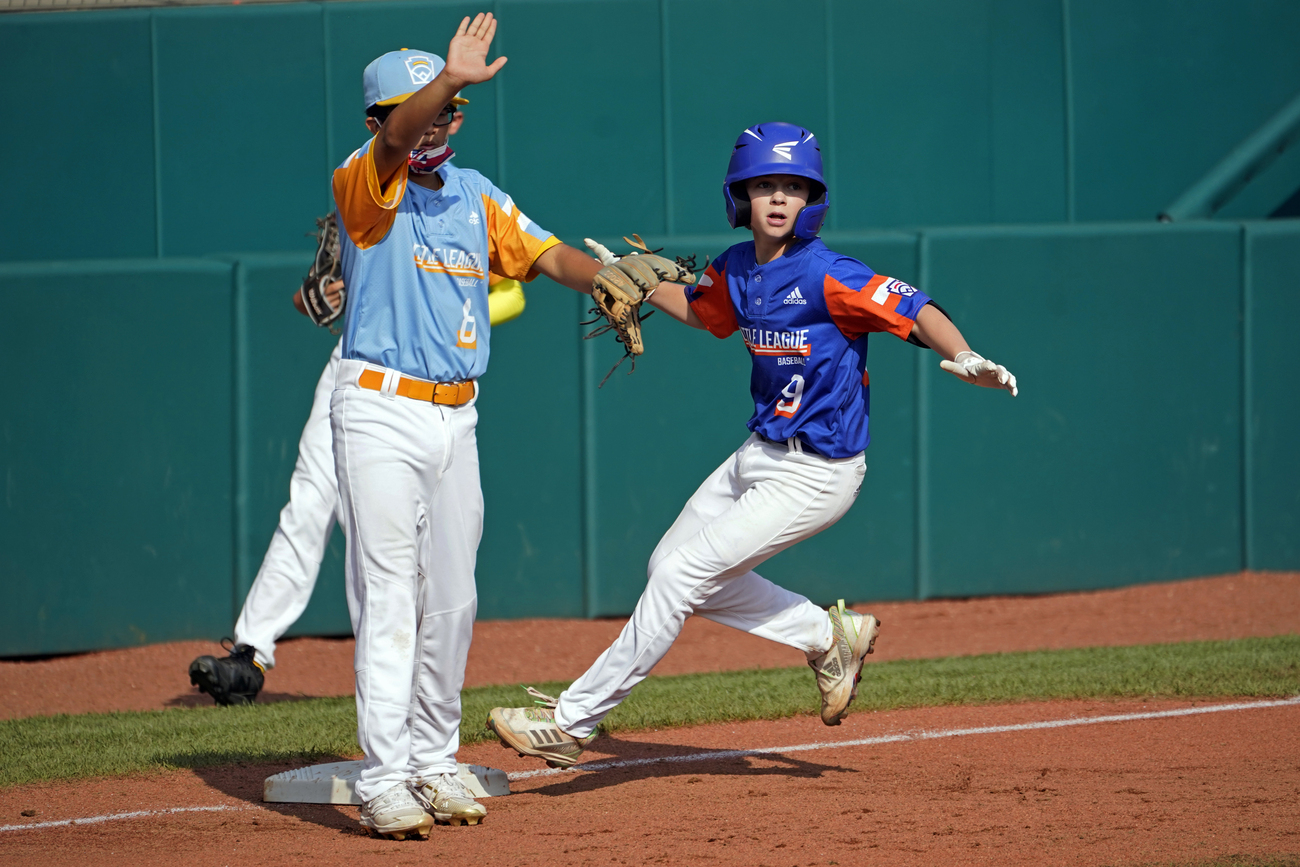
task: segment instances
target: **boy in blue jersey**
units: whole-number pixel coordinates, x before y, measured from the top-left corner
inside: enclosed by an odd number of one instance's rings
[[[864,450],[868,442],[867,334],[882,330],[939,353],[942,368],[973,384],[1017,392],[1015,378],[1004,368],[973,353],[951,320],[922,292],[828,249],[817,237],[829,203],[819,149],[811,132],[783,122],[747,128],[736,142],[723,188],[731,226],[750,228],[754,240],[731,247],[712,262],[695,287],[660,287],[649,302],[682,322],[724,338],[739,330],[752,359],[750,437],[696,491],[650,557],[647,586],[620,637],[557,700],[544,697],[537,708],[494,708],[487,722],[506,746],[561,768],[575,763],[600,722],[666,653],[692,613],[803,650],[816,675],[824,724],[839,725],[856,693],[862,665],[880,629],[876,618],[845,609],[842,600],[827,611],[761,577],[753,569],[773,555],[835,523],[855,501],[865,474]],[[592,247],[606,261],[613,257],[597,244]]]
[[[369,64],[363,77],[368,126],[375,136],[335,169],[333,187],[340,223],[342,271],[349,293],[338,374],[330,405],[334,458],[347,544],[347,594],[354,633],[358,738],[366,757],[355,789],[363,803],[360,822],[375,833],[391,837],[426,836],[434,821],[475,825],[487,814],[456,779],[460,694],[477,603],[473,571],[484,516],[475,436],[477,383],[489,360],[488,271],[526,283],[539,273],[578,291],[588,292],[601,264],[555,238],[525,216],[512,200],[477,172],[451,167],[446,138],[464,87],[490,80],[507,60],[485,61],[497,24],[491,13],[464,19],[449,46],[446,63],[431,53],[404,49],[387,53]]]

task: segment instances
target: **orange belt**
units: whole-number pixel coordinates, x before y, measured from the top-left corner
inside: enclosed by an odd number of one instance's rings
[[[474,380],[436,383],[404,377],[399,377],[396,395],[443,405],[459,406],[469,402],[475,395]],[[385,374],[378,370],[368,369],[361,373],[358,383],[361,387],[370,390],[381,391]]]

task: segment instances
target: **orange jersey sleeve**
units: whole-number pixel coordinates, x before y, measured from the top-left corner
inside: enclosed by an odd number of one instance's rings
[[[732,302],[726,277],[726,263],[722,263],[721,270],[717,270],[718,260],[711,262],[694,287],[687,287],[686,296],[690,307],[704,324],[709,332],[719,338],[726,338],[738,330],[734,306]]]
[[[379,179],[371,150],[374,144],[374,139],[353,154],[335,171],[333,177],[333,193],[342,224],[353,243],[362,250],[372,247],[384,238],[393,224],[397,209],[405,192],[407,181],[406,163],[400,163],[389,177]]]
[[[824,295],[828,311],[834,323],[848,339],[853,340],[868,332],[888,332],[906,340],[911,332],[916,314],[928,298],[903,282],[878,274],[874,275],[860,288],[854,290],[827,273],[824,279]]]
[[[510,197],[493,187],[489,191],[483,192],[482,197],[486,216],[490,266],[493,273],[522,282],[529,282],[538,275],[534,266],[537,259],[543,252],[562,243],[557,238],[533,222],[515,205]]]

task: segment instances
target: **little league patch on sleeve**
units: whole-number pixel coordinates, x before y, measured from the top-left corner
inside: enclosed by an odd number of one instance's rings
[[[873,294],[872,301],[878,304],[883,304],[889,294],[893,294],[908,297],[914,295],[917,291],[915,288],[897,279],[890,278],[880,285]]]

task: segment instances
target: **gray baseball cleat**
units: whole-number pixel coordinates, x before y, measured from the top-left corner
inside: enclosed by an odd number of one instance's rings
[[[487,812],[484,806],[475,800],[459,778],[455,774],[445,773],[427,780],[412,780],[408,782],[412,795],[437,822],[453,825],[477,825],[486,817]]]
[[[412,836],[422,839],[427,838],[434,824],[434,818],[413,795],[405,782],[396,784],[378,796],[363,803],[360,813],[360,824],[374,835],[399,840]]]
[[[879,632],[880,622],[870,614],[862,615],[846,609],[842,599],[828,609],[835,641],[829,650],[808,662],[816,674],[817,685],[821,694],[821,719],[826,726],[839,726],[856,694],[865,656],[873,652],[875,640]]]
[[[264,669],[256,661],[254,647],[247,645],[235,645],[228,639],[223,639],[222,646],[230,652],[227,658],[218,658],[208,655],[198,657],[189,665],[190,682],[209,695],[222,706],[252,704],[264,684]]]
[[[498,735],[504,747],[515,750],[520,756],[531,756],[543,759],[552,768],[567,768],[576,763],[584,750],[596,737],[595,732],[584,738],[576,738],[560,729],[555,720],[556,699],[545,695],[529,687],[528,692],[538,698],[534,707],[509,708],[494,708],[489,714],[486,726]]]

